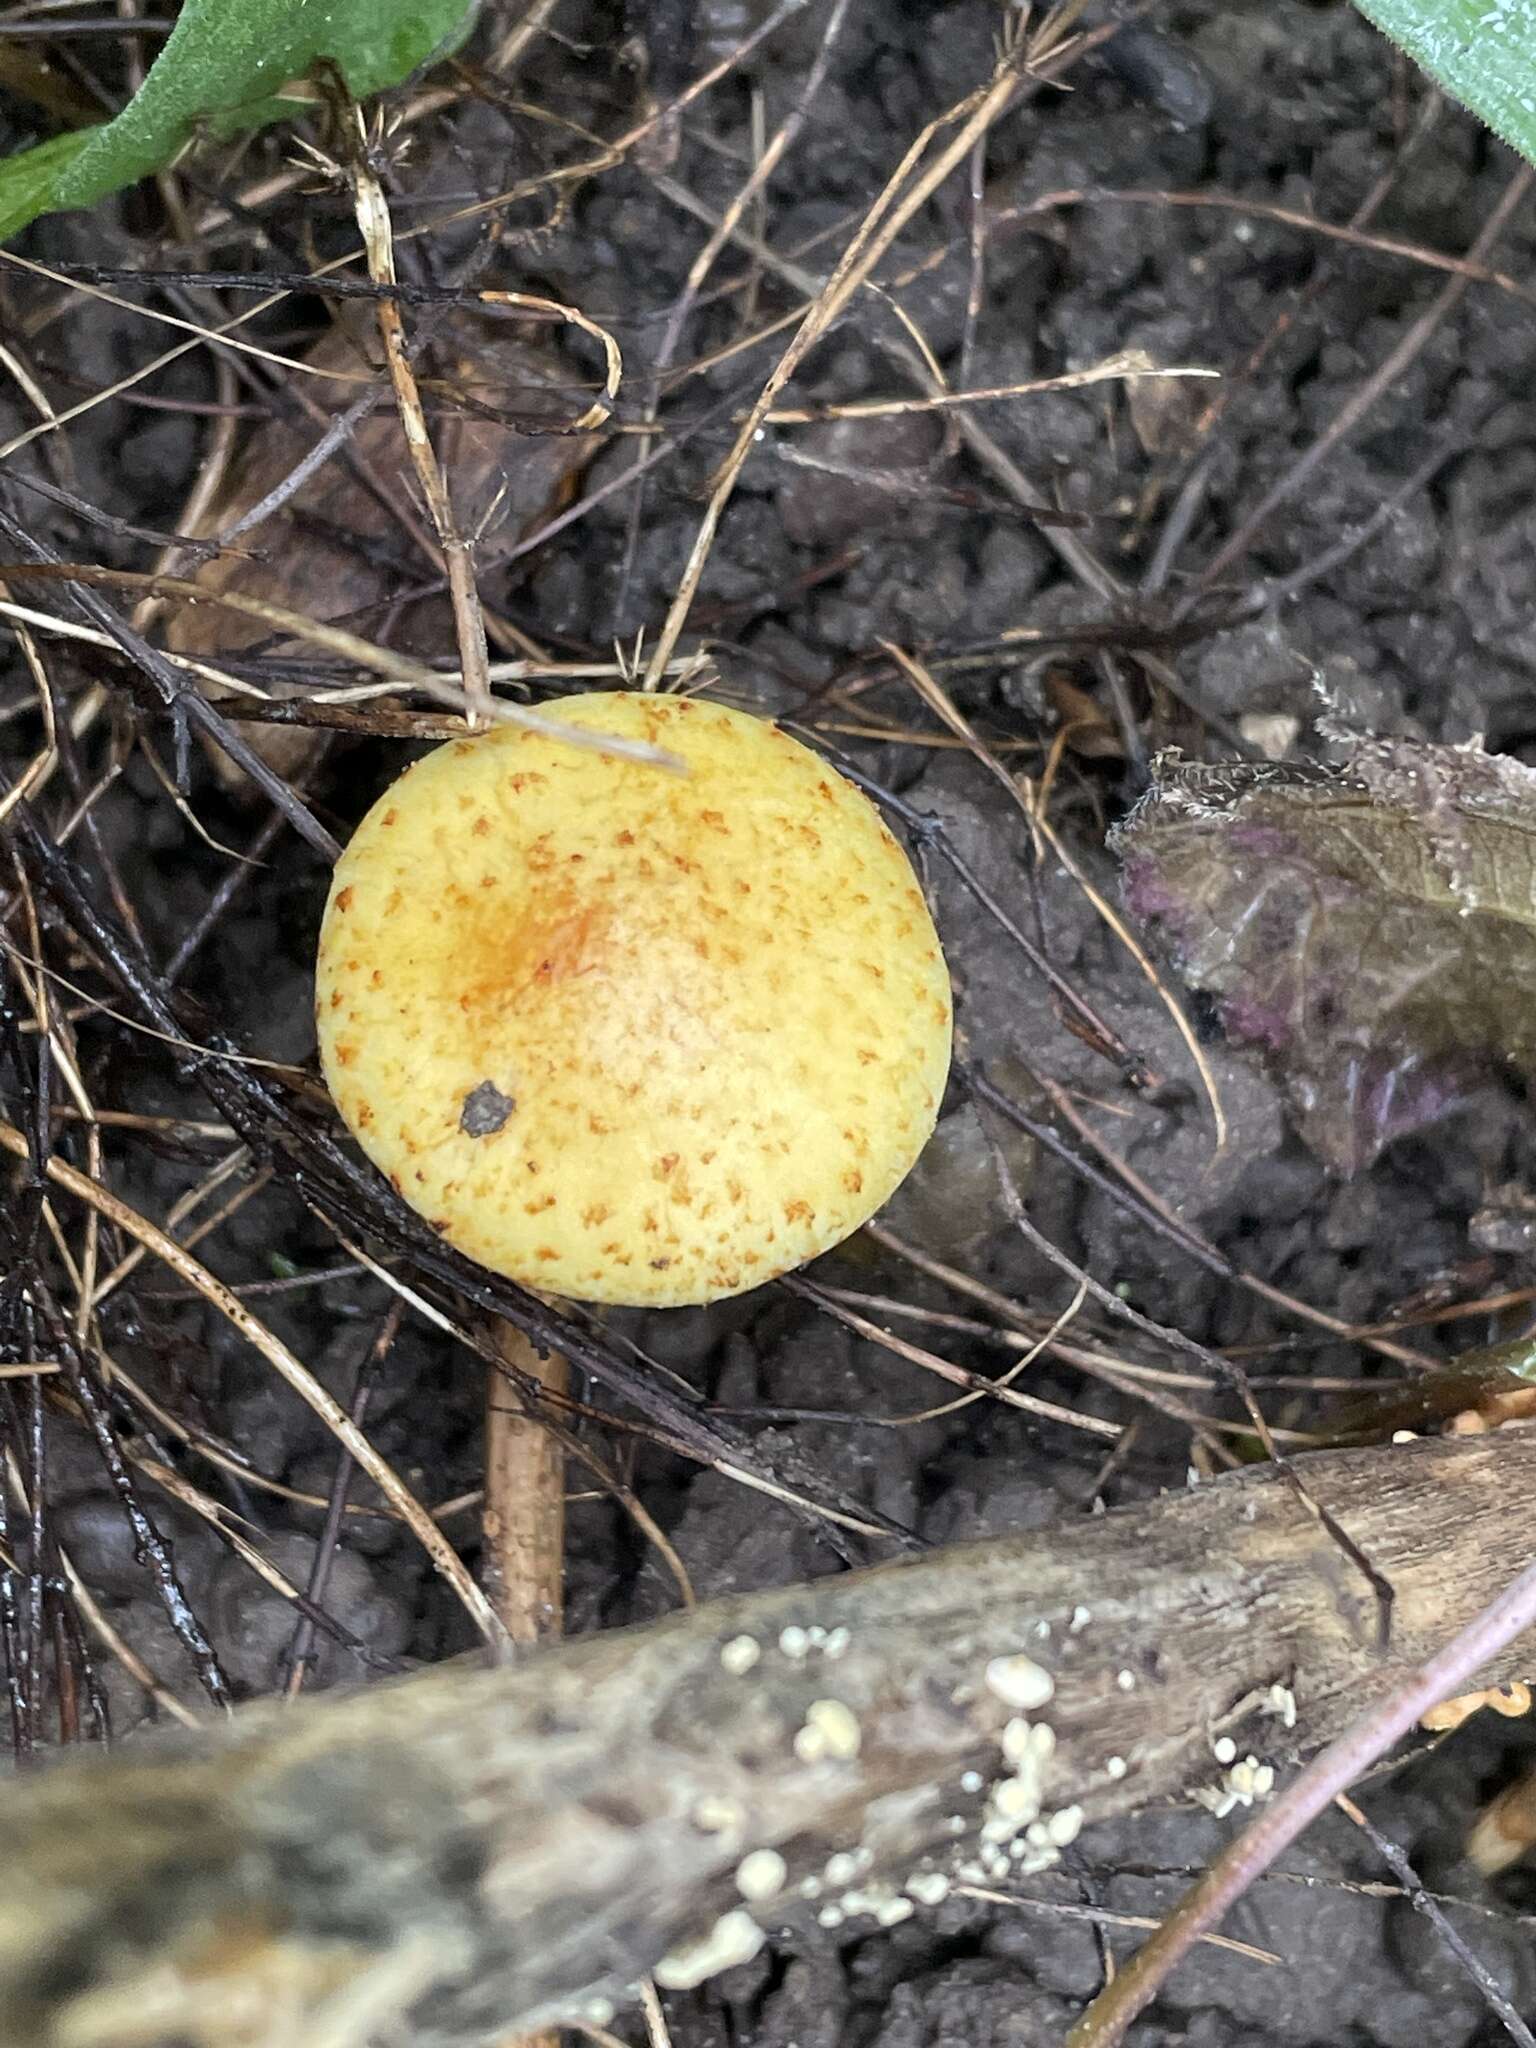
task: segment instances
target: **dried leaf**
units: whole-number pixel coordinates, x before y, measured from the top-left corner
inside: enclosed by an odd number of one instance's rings
[[[1126,400],[1132,428],[1144,452],[1150,456],[1173,452],[1185,446],[1201,406],[1205,403],[1197,385],[1174,378],[1134,376],[1126,380]]]
[[[1043,677],[1043,691],[1060,727],[1068,732],[1067,745],[1083,758],[1124,758],[1124,746],[1113,721],[1093,697],[1074,683],[1060,668],[1053,665],[1047,668]]]
[[[1215,998],[1223,1026],[1233,1041],[1260,1048],[1285,1086],[1304,1137],[1331,1166],[1348,1175],[1368,1165],[1389,1141],[1445,1116],[1492,1069],[1536,1075],[1536,771],[1481,750],[1368,740],[1355,745],[1345,766],[1159,763],[1158,781],[1117,834],[1127,906],[1164,944],[1184,979]]]
[[[412,465],[393,401],[387,393],[342,449],[333,455],[280,510],[200,569],[195,580],[207,591],[265,599],[322,622],[338,624],[426,660],[454,651],[455,635],[447,594],[410,601],[409,590],[434,580],[433,562],[409,537],[394,507],[421,525],[426,517],[414,498]],[[559,358],[521,342],[508,324],[472,311],[456,311],[442,326],[418,368],[433,437],[462,530],[473,533],[494,507],[493,540],[530,531],[564,503],[599,443],[599,436],[558,431],[583,410],[585,400]],[[200,526],[202,538],[224,532],[283,481],[320,436],[321,426],[276,420],[259,428],[237,459],[228,487]],[[264,623],[215,606],[181,605],[167,620],[166,638],[175,651],[213,660],[270,642],[263,651],[313,660],[313,649],[275,640]],[[306,379],[306,394],[337,413],[355,401],[372,375],[383,377],[377,336],[367,314],[330,330],[306,358],[319,369],[356,373],[359,382]],[[255,728],[255,742],[280,773],[292,775],[312,750],[315,735],[299,728]],[[360,468],[382,485],[382,499],[361,479]]]

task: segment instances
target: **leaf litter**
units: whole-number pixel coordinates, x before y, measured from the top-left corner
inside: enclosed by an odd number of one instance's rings
[[[1340,765],[1160,762],[1151,789],[1116,834],[1127,906],[1163,943],[1184,981],[1211,997],[1228,1038],[1259,1053],[1282,1082],[1304,1139],[1340,1174],[1358,1175],[1395,1139],[1441,1122],[1493,1071],[1536,1074],[1536,770],[1482,749],[1360,737]]]

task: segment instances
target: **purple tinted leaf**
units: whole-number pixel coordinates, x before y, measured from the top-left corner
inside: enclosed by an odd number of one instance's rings
[[[1127,906],[1160,939],[1186,982],[1212,996],[1229,1037],[1260,1050],[1283,1083],[1304,1138],[1336,1169],[1351,1174],[1369,1163],[1389,1141],[1443,1117],[1495,1066],[1536,1075],[1536,771],[1477,750],[1371,740],[1358,745],[1343,768],[1162,763],[1156,784],[1118,833]]]

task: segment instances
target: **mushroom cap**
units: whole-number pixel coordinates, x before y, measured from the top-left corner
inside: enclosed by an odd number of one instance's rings
[[[572,698],[547,708],[564,723],[663,746],[687,762],[684,776],[507,725],[442,747],[414,763],[365,817],[336,867],[318,949],[317,1016],[322,1065],[338,1110],[366,1153],[432,1226],[481,1265],[548,1293],[635,1306],[696,1304],[754,1287],[824,1252],[869,1219],[904,1177],[934,1128],[952,1046],[950,986],[937,935],[910,863],[871,803],[816,754],[760,719],[705,701],[618,691]]]

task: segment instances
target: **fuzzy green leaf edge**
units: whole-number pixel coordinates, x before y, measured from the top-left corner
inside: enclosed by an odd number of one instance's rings
[[[1482,119],[1490,129],[1527,158],[1536,162],[1536,0],[1356,0],[1356,7],[1454,97]]]
[[[463,40],[475,16],[475,0],[221,0],[186,0],[174,28],[136,95],[111,122],[54,138],[0,162],[0,240],[7,239],[43,213],[88,206],[171,164],[190,143],[202,137],[217,141],[304,111],[307,101],[283,96],[282,87],[312,74],[321,63],[333,64],[355,97],[362,98],[395,85]]]

